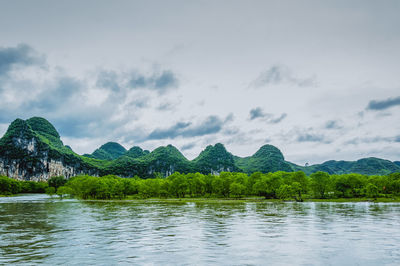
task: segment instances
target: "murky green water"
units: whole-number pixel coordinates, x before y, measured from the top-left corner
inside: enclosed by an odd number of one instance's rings
[[[211,203],[175,203],[155,202],[151,203],[131,202],[83,202],[76,200],[65,200],[51,199],[44,195],[27,195],[9,198],[0,198],[0,264],[14,264],[83,265],[87,264],[106,265],[141,265],[207,265],[211,264],[226,265],[400,265],[400,203],[231,203],[227,204]]]

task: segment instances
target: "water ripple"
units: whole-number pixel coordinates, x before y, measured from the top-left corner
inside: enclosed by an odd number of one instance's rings
[[[157,265],[202,265],[207,264],[230,265],[394,265],[400,260],[400,203],[269,203],[265,202],[249,203],[238,202],[234,204],[205,203],[127,202],[105,202],[52,199],[44,195],[25,195],[20,197],[0,198],[0,264],[15,264],[80,265],[85,264],[108,265],[130,265],[134,264]]]

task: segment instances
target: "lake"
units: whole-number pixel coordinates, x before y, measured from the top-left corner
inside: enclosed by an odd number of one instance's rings
[[[100,202],[50,198],[46,195],[20,195],[22,196],[0,198],[0,264],[10,264],[85,265],[89,264],[104,265],[208,265],[212,264],[225,265],[400,265],[400,203],[317,203],[313,202],[301,203],[247,202],[208,203],[152,201]]]

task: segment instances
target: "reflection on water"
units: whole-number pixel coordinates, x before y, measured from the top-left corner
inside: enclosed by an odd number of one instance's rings
[[[262,202],[246,203],[242,202],[225,204],[221,203],[137,202],[84,202],[76,200],[64,200],[52,199],[44,195],[25,195],[16,197],[0,198],[0,264],[42,264],[55,265],[66,264],[71,265],[94,264],[104,265],[127,264],[144,264],[191,265],[195,264],[256,265],[397,265],[400,260],[400,203],[274,203]]]

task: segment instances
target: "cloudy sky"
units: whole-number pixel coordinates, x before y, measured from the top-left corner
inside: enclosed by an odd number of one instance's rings
[[[300,164],[321,162],[331,159],[353,160],[371,156],[400,161],[400,1],[295,1],[151,1],[28,1],[0,0],[0,135],[4,134],[9,124],[16,118],[45,117],[56,126],[65,144],[69,145],[78,153],[91,153],[94,149],[108,141],[116,141],[129,148],[135,145],[151,150],[161,145],[171,144],[177,147],[191,160],[208,145],[221,142],[235,155],[250,156],[262,145],[268,143],[281,149],[287,160]]]

